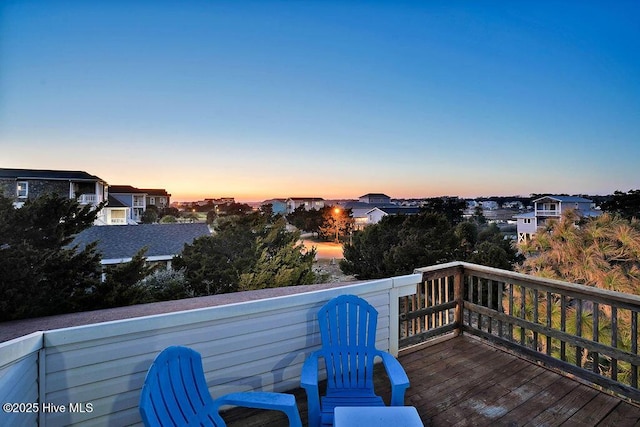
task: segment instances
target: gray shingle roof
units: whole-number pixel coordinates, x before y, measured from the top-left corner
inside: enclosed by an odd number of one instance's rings
[[[2,168],[0,171],[0,178],[29,179],[39,179],[62,180],[83,180],[98,181],[105,182],[100,178],[83,171],[51,170],[23,169]]]
[[[593,201],[592,200],[581,197],[575,196],[562,196],[551,195],[547,196],[544,196],[534,200],[532,201],[534,202],[548,198],[562,202],[571,203],[590,203]]]
[[[98,240],[98,251],[102,253],[103,260],[132,258],[141,248],[148,246],[146,257],[171,257],[180,253],[186,242],[190,244],[198,237],[210,235],[209,227],[203,223],[188,223],[186,224],[147,224],[120,226],[93,226],[78,234],[72,244],[83,248],[88,244]]]

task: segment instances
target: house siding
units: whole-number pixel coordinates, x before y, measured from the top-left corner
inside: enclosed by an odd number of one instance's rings
[[[28,182],[28,188],[27,199],[32,200],[40,196],[47,194],[57,194],[58,196],[68,198],[70,194],[70,185],[69,181],[55,181],[19,179],[3,179],[2,182],[3,193],[5,197],[9,198],[16,201],[25,200],[23,197],[18,200],[16,190],[17,182]]]
[[[39,391],[39,353],[42,347],[42,333],[38,332],[22,338],[4,343],[0,343],[0,384],[11,385],[0,387],[0,403],[40,403],[38,389]],[[0,426],[38,426],[38,411],[30,412],[23,411],[15,412],[0,411]]]

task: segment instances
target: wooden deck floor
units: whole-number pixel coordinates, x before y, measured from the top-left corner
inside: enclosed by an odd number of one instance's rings
[[[399,359],[409,376],[411,385],[406,394],[405,403],[416,407],[425,426],[610,426],[622,427],[640,425],[640,407],[634,405],[519,358],[471,337],[464,336],[448,340],[412,353],[401,355]],[[275,412],[236,408],[225,413],[224,417],[230,427],[273,426],[287,426],[286,418]],[[388,403],[389,395],[389,386],[383,370],[378,370],[376,377],[377,391]],[[306,395],[302,389],[292,391],[296,396],[303,423],[307,426]]]

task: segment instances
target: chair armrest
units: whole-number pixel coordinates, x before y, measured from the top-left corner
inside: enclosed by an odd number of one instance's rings
[[[280,411],[286,414],[289,420],[290,427],[302,427],[301,419],[297,407],[295,397],[291,394],[268,392],[240,392],[224,395],[214,401],[214,408],[217,416],[220,407],[224,405],[229,405],[253,408]]]
[[[409,386],[409,380],[404,369],[398,360],[389,353],[383,351],[379,351],[378,354],[382,359],[383,363],[391,384],[392,391],[391,402],[391,406],[404,406],[404,395],[405,391]]]
[[[295,397],[290,394],[267,392],[240,392],[236,393],[232,393],[222,396],[216,400],[216,406],[229,405],[247,407],[261,409],[270,409],[279,410],[284,407],[295,406]]]
[[[319,357],[321,357],[321,351],[315,351],[309,355],[309,357],[304,362],[301,373],[301,387],[305,389],[307,396],[307,407],[309,427],[319,427],[320,423],[321,415],[319,388],[318,380],[319,380],[318,372],[319,366]]]
[[[318,380],[319,358],[321,356],[320,351],[316,351],[311,353],[304,363],[302,368],[301,375],[301,387],[306,389],[311,388],[318,388]]]

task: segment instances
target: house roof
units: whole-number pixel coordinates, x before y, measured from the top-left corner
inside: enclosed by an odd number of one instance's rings
[[[418,214],[422,210],[418,207],[414,207],[396,206],[391,207],[385,206],[387,207],[377,207],[373,208],[370,212],[374,210],[379,210],[389,215],[409,215]]]
[[[324,199],[323,198],[313,197],[292,197],[287,199],[287,200],[298,201],[324,201]]]
[[[54,170],[22,169],[0,168],[0,178],[19,179],[35,179],[58,180],[90,181],[95,181],[106,182],[98,177],[90,174],[84,171]]]
[[[161,196],[170,197],[171,195],[164,189],[138,189],[141,191],[146,193],[151,196]]]
[[[360,198],[371,197],[378,197],[389,198],[391,197],[383,193],[368,193],[360,197]]]
[[[544,196],[533,200],[534,203],[541,200],[545,199],[549,199],[561,202],[572,203],[592,203],[592,200],[581,197],[575,196],[560,196],[551,195],[547,196]]]
[[[142,193],[146,194],[147,190],[139,189],[130,185],[110,185],[109,188],[109,192],[112,193],[121,193],[132,194],[130,193],[138,194]]]
[[[211,235],[208,226],[203,223],[188,223],[184,224],[147,224],[120,226],[93,226],[79,233],[71,245],[78,245],[80,249],[93,242],[98,241],[97,250],[102,253],[103,263],[108,263],[108,260],[129,260],[143,247],[147,247],[146,257],[153,259],[169,259],[175,255],[181,253],[185,244],[191,244],[193,240],[199,237]]]
[[[381,208],[386,207],[395,207],[398,205],[383,203],[371,203],[356,201],[349,201],[343,205],[343,209],[371,209],[375,207]]]
[[[515,215],[512,217],[517,219],[520,218],[534,218],[535,216],[535,212],[533,211],[529,212]]]
[[[108,198],[108,202],[107,207],[110,208],[127,208],[128,206],[117,199],[111,195],[109,195]]]

